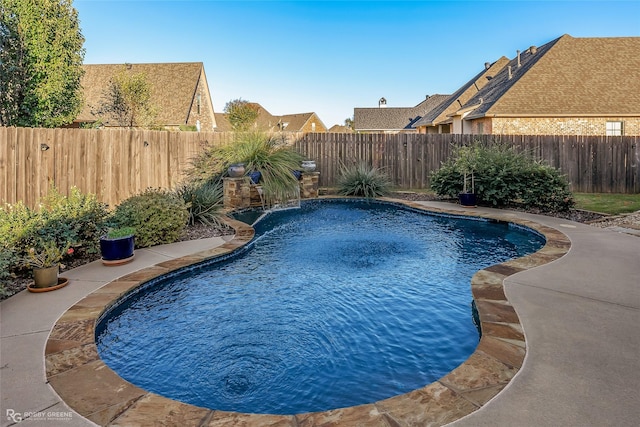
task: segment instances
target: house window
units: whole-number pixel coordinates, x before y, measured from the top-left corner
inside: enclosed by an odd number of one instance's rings
[[[480,123],[477,124],[477,134],[482,135],[484,134],[484,124],[480,122]]]
[[[316,123],[314,122],[313,121],[311,126],[312,128],[312,132],[315,132],[316,130]]]
[[[606,136],[622,136],[623,134],[623,122],[619,121],[609,121],[607,122],[606,123]]]
[[[197,94],[197,114],[200,114],[201,112],[201,94]]]

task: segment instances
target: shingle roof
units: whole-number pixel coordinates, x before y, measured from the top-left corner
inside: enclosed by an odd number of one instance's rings
[[[279,116],[277,116],[280,123],[288,123],[285,130],[297,131],[303,128],[308,121],[313,117],[315,113],[311,112],[307,113],[302,113]],[[322,127],[324,128],[324,125],[318,117],[318,122],[319,128]]]
[[[340,125],[336,124],[337,125],[333,125],[328,131],[330,133],[350,133],[354,131],[350,128],[344,125]]]
[[[87,64],[83,65],[85,72],[81,82],[84,91],[85,103],[83,109],[77,119],[79,121],[94,121],[97,117],[90,112],[99,105],[111,78],[125,68],[132,73],[145,73],[151,88],[152,103],[159,108],[157,122],[166,125],[176,125],[185,124],[187,119],[203,67],[203,63],[199,62],[192,63],[161,63],[139,64]]]
[[[250,102],[248,103],[259,112],[254,125],[257,129],[265,131],[277,131],[281,130],[278,125],[281,123],[287,123],[284,130],[293,132],[300,131],[308,121],[314,116],[316,117],[320,128],[324,129],[324,125],[314,112],[293,114],[280,116],[274,116],[258,103]],[[232,131],[231,125],[227,118],[226,114],[220,113],[215,114],[217,127],[215,131]]]
[[[396,130],[411,129],[417,120],[438,106],[450,96],[446,95],[436,95],[428,96],[425,100],[424,100],[414,107],[395,107],[373,108],[354,108],[354,121],[356,130]]]
[[[602,38],[574,38],[569,35],[564,35],[540,47],[528,49],[520,54],[520,67],[517,56],[471,99],[462,108],[481,104],[465,118],[469,119],[486,116],[565,116],[640,115],[640,37]],[[511,78],[509,78],[509,65],[511,69]]]
[[[227,115],[224,113],[214,113],[216,124],[216,126],[215,131],[222,132],[229,132],[233,131],[231,124],[227,118]]]
[[[481,89],[486,86],[491,79],[510,61],[504,56],[491,64],[486,64],[484,69],[461,87],[454,93],[436,107],[422,117],[414,126],[431,126],[435,124],[446,122],[450,120],[448,116],[459,109]]]

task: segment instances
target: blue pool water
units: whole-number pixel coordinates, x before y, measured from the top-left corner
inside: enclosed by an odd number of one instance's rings
[[[256,224],[256,239],[244,254],[159,281],[118,306],[103,318],[96,331],[100,357],[120,376],[138,386],[167,397],[211,409],[255,413],[288,414],[317,411],[369,403],[420,388],[442,377],[468,358],[478,344],[479,336],[472,319],[471,276],[479,269],[536,251],[545,243],[539,235],[507,224],[434,216],[383,203],[360,201],[304,202],[301,209],[274,212]]]

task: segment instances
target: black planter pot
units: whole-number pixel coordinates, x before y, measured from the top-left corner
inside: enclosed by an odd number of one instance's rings
[[[100,238],[100,246],[103,264],[108,265],[117,265],[126,263],[133,260],[134,255],[135,239],[133,234],[125,237],[110,239],[105,236]]]
[[[459,199],[460,203],[462,206],[471,207],[475,207],[476,205],[477,198],[475,193],[459,193]]]

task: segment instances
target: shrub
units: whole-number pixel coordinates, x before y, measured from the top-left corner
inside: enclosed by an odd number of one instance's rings
[[[519,153],[514,148],[498,144],[489,146],[484,146],[477,143],[473,149],[475,153],[474,165],[475,189],[479,202],[496,206],[519,203],[528,208],[535,208],[545,211],[561,211],[570,209],[575,204],[565,177],[557,169],[536,160],[525,153]],[[462,149],[458,149],[450,159],[431,175],[431,189],[441,196],[455,197],[463,190],[463,166],[459,154]]]
[[[343,166],[338,181],[338,194],[356,196],[371,198],[383,196],[389,192],[391,184],[387,176],[379,169],[362,162],[348,167]]]
[[[11,273],[13,266],[18,265],[20,261],[15,254],[13,248],[0,247],[0,297],[9,296],[10,293],[7,288],[9,281],[13,279],[14,275]]]
[[[565,211],[575,206],[575,200],[571,191],[569,191],[566,179],[554,168],[550,166],[541,164],[529,171],[525,172],[525,178],[528,184],[523,190],[521,194],[522,202],[525,207],[532,207],[549,212]]]
[[[64,196],[52,187],[48,196],[38,210],[31,209],[20,202],[0,209],[0,247],[3,251],[12,250],[16,258],[12,258],[10,270],[17,271],[20,267],[18,260],[27,256],[28,248],[40,248],[47,242],[53,242],[56,246],[61,247],[69,244],[76,249],[81,249],[89,253],[98,253],[99,235],[104,231],[107,214],[106,206],[98,202],[94,195],[84,195],[76,187],[72,188],[69,196]]]
[[[187,222],[188,216],[187,206],[184,201],[173,193],[163,190],[150,188],[140,194],[130,197],[117,206],[114,213],[113,221],[117,227],[135,227],[136,247],[144,247],[175,242],[179,237]]]
[[[23,202],[19,202],[13,205],[5,205],[0,211],[0,245],[2,245],[3,251],[11,249],[19,256],[20,254],[25,255],[27,248],[34,245],[38,235],[38,231],[45,223],[42,216],[22,203]]]
[[[190,183],[184,184],[176,190],[176,194],[183,199],[188,207],[188,224],[192,225],[196,223],[201,223],[207,225],[216,225],[220,223],[219,218],[223,205],[223,186],[219,179],[214,181],[207,181],[201,184],[195,183]]]
[[[85,248],[88,253],[99,253],[99,237],[104,233],[108,212],[105,204],[98,201],[96,196],[92,194],[83,194],[77,187],[72,187],[68,197],[61,194],[54,188],[50,191],[44,202],[44,209],[48,214],[48,219],[51,224],[46,224],[50,230],[43,231],[44,236],[48,236],[47,232],[56,233],[56,230],[61,230],[64,234],[55,239],[58,243],[71,242],[74,247],[81,246]]]

